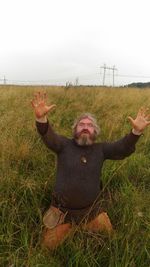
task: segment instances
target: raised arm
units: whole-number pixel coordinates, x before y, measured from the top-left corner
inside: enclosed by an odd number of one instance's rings
[[[36,122],[37,129],[43,141],[47,147],[51,149],[55,152],[57,153],[62,150],[63,144],[63,137],[55,133],[48,121],[47,116],[48,112],[50,112],[54,107],[55,109],[56,105],[48,105],[46,104],[47,100],[47,96],[46,93],[43,93],[39,92],[35,94],[33,99],[31,102],[31,104],[33,108],[35,114]]]
[[[105,159],[122,159],[128,156],[134,152],[135,150],[135,145],[138,140],[140,136],[143,132],[146,127],[150,124],[150,121],[148,120],[150,117],[149,113],[148,115],[147,113],[148,109],[141,108],[138,112],[136,117],[134,120],[133,118],[129,116],[128,118],[130,121],[132,127],[132,131],[127,135],[119,140],[115,142],[109,143],[104,143],[103,146],[103,150]]]

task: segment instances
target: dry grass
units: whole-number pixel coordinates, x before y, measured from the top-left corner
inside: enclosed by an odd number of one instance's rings
[[[55,103],[57,107],[49,116],[49,120],[53,123],[57,132],[68,136],[72,136],[71,127],[75,117],[82,112],[90,112],[96,115],[99,124],[101,128],[101,134],[98,140],[116,140],[130,131],[130,124],[126,117],[130,115],[134,117],[141,106],[150,107],[150,89],[76,87],[67,89],[63,87],[34,87],[0,86],[0,115],[1,119],[0,136],[0,181],[1,185],[0,192],[1,215],[0,234],[0,266],[25,267],[29,266],[38,267],[83,267],[87,266],[92,267],[98,266],[113,267],[148,267],[150,261],[149,246],[148,248],[150,231],[149,216],[150,199],[149,195],[150,161],[150,128],[145,131],[144,136],[138,141],[136,152],[128,158],[122,161],[109,161],[104,164],[103,175],[103,183],[109,196],[107,200],[108,211],[117,234],[110,239],[106,236],[101,234],[93,235],[78,232],[53,253],[43,250],[40,246],[40,240],[42,228],[42,213],[49,206],[51,191],[54,184],[56,168],[55,161],[55,155],[44,147],[36,131],[34,117],[30,102],[35,91],[42,90],[47,92],[49,103]]]

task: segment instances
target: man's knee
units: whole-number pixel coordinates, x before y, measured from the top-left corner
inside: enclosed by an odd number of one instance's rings
[[[56,248],[67,238],[71,231],[72,226],[70,225],[72,224],[66,223],[68,224],[63,224],[59,225],[52,229],[46,228],[45,228],[43,232],[42,243],[43,246],[48,248],[52,250]]]
[[[83,228],[90,231],[96,232],[100,231],[104,231],[110,233],[113,231],[113,228],[109,218],[106,212],[103,212],[101,213],[95,218],[91,221],[85,225],[84,226]]]

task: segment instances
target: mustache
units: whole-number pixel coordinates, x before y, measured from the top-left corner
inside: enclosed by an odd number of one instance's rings
[[[82,130],[79,134],[80,135],[83,133],[88,133],[90,136],[90,132],[86,129]]]

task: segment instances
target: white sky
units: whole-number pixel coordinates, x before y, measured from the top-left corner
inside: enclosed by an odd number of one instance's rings
[[[103,78],[103,70],[99,68],[105,64],[109,67],[115,66],[118,70],[115,77],[115,85],[123,84],[140,81],[145,82],[150,81],[150,1],[148,0],[0,0],[0,80],[4,77],[11,81],[43,81],[52,84],[59,84],[69,81],[73,83],[78,76],[79,84],[102,84]],[[107,70],[106,75],[105,84],[112,85],[112,71]],[[134,76],[138,77],[125,77],[121,75]]]

